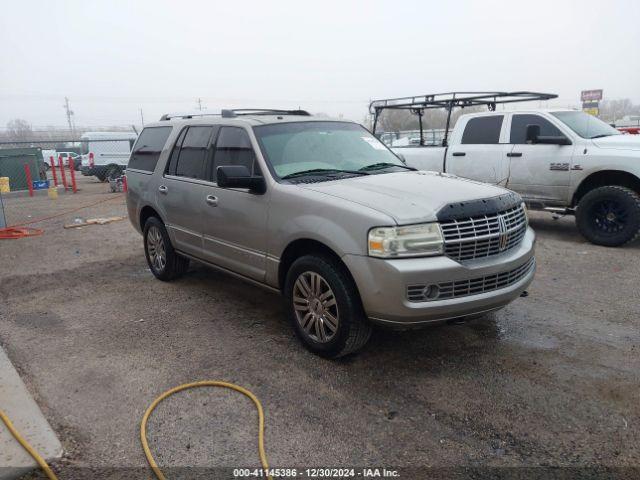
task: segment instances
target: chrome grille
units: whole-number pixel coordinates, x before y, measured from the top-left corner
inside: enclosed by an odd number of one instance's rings
[[[510,209],[497,213],[461,219],[449,220],[441,223],[444,240],[445,255],[457,261],[487,257],[498,254],[516,247],[520,243],[526,232],[527,224],[526,213],[522,204]]]
[[[533,257],[524,264],[515,269],[509,271],[466,280],[461,280],[430,285],[423,284],[409,285],[407,288],[407,297],[410,302],[419,302],[440,300],[456,298],[489,292],[508,287],[516,283],[526,276],[529,272],[535,268],[535,260]]]

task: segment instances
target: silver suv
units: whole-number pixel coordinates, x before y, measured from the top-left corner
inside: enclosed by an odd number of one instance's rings
[[[509,190],[447,175],[416,170],[408,166],[360,124],[312,117],[305,111],[225,110],[219,115],[166,116],[143,129],[133,149],[127,171],[129,216],[135,228],[143,234],[145,254],[151,271],[159,280],[172,280],[185,273],[192,259],[283,294],[294,331],[309,350],[327,357],[338,357],[360,349],[371,336],[372,323],[402,328],[479,315],[505,306],[525,290],[535,275],[534,233],[528,226],[527,213],[520,197]]]

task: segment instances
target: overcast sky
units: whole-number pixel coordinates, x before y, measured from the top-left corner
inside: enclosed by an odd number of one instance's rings
[[[578,105],[580,89],[604,88],[605,98],[629,98],[640,104],[640,1],[440,1],[262,1],[248,2],[236,0],[214,1],[51,1],[3,0],[0,21],[0,129],[12,118],[24,118],[36,127],[50,125],[65,126],[64,97],[69,97],[77,125],[97,126],[139,124],[141,108],[146,122],[156,120],[163,112],[194,111],[198,96],[210,112],[227,107],[299,107],[362,121],[370,99],[458,90],[532,90],[554,92],[560,96],[555,105]]]

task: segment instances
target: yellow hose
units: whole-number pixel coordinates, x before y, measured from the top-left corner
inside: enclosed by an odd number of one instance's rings
[[[0,410],[0,418],[5,424],[12,435],[21,445],[34,459],[50,480],[58,480],[56,476],[46,462],[40,455],[20,434],[15,428],[10,420],[3,411]]]
[[[160,480],[166,480],[166,478],[157,464],[149,447],[146,435],[146,428],[149,417],[158,404],[168,397],[178,392],[192,388],[203,387],[218,387],[234,390],[248,397],[254,404],[258,412],[259,429],[258,434],[258,446],[260,461],[266,474],[269,468],[264,446],[264,413],[263,408],[258,398],[250,391],[238,385],[221,381],[200,381],[180,385],[164,392],[154,400],[144,413],[142,420],[140,430],[140,439],[146,458],[156,477]],[[0,417],[6,425],[12,435],[35,460],[50,480],[58,480],[56,476],[45,461],[26,441],[15,428],[7,416],[0,410]],[[270,480],[273,478],[269,475],[265,476]]]

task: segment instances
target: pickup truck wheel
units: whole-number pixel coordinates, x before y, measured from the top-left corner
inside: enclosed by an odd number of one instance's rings
[[[189,264],[189,259],[181,256],[173,249],[167,232],[163,222],[156,217],[150,217],[146,222],[143,232],[145,255],[150,269],[154,276],[163,281],[169,281],[177,278],[183,275],[188,270]]]
[[[579,202],[576,214],[576,223],[580,232],[586,239],[595,244],[612,247],[621,246],[635,239],[640,233],[640,196],[632,190],[621,186],[603,186],[595,189],[587,193]]]
[[[314,353],[329,358],[337,358],[356,351],[363,347],[370,337],[372,328],[364,313],[357,290],[351,278],[339,262],[328,255],[307,255],[296,260],[288,271],[285,283],[285,292],[286,306],[294,331],[305,347]]]

